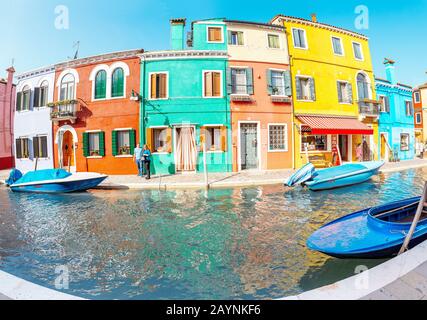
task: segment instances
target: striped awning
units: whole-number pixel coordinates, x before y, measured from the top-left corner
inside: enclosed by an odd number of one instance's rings
[[[355,135],[359,134],[366,135],[373,135],[374,133],[373,129],[369,127],[355,118],[330,116],[301,115],[296,117],[301,121],[303,125],[308,126],[311,130],[311,134],[318,135],[332,134],[347,135]]]

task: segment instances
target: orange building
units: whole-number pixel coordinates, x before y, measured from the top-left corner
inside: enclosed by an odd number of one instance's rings
[[[284,27],[267,24],[228,20],[224,20],[227,25],[228,37],[229,68],[227,74],[228,93],[230,97],[232,128],[233,161],[233,172],[252,169],[265,170],[293,168],[292,131],[292,101],[291,78],[289,68],[289,57],[286,36]]]
[[[423,143],[425,143],[424,139],[423,130],[423,107],[421,91],[422,90],[422,86],[419,88],[414,89],[413,95],[414,115],[415,134],[416,142]]]
[[[139,141],[139,116],[140,60],[138,56],[144,50],[132,50],[73,60],[56,65],[54,102],[50,104],[54,135],[54,165],[58,168],[66,168],[73,172],[96,172],[113,175],[118,174],[137,174],[137,169],[133,159],[133,150]]]

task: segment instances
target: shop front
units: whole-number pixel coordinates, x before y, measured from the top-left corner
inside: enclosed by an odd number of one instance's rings
[[[297,155],[297,165],[301,166],[309,162],[313,163],[317,168],[323,168],[340,165],[344,163],[366,161],[370,161],[374,159],[373,148],[373,138],[374,130],[356,119],[347,117],[319,116],[309,115],[311,116],[297,116],[298,133],[300,137],[297,141]]]

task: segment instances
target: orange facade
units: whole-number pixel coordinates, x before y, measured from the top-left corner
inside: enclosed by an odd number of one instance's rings
[[[66,64],[58,65],[56,69],[55,102],[72,100],[71,104],[67,102],[59,106],[55,106],[53,119],[54,123],[54,163],[56,168],[61,167],[68,168],[72,171],[81,172],[97,172],[111,175],[136,174],[138,171],[131,154],[118,154],[114,133],[118,130],[123,130],[127,132],[133,132],[133,143],[127,142],[127,153],[139,141],[139,101],[131,100],[132,91],[139,94],[140,84],[140,61],[136,51],[128,54],[101,56],[72,61]],[[117,68],[121,68],[124,74],[123,95],[119,97],[110,94],[112,79]],[[105,83],[104,87],[107,93],[105,98],[95,99],[95,78],[100,70],[105,70]],[[97,140],[98,144],[102,144],[102,151],[87,154],[88,134],[100,132],[102,136],[102,143]],[[67,87],[68,78],[75,80],[75,89]],[[70,93],[65,93],[67,89]]]
[[[413,92],[414,109],[414,113],[415,129],[421,130],[422,132],[423,126],[423,115],[421,91],[417,90]]]
[[[251,68],[253,73],[253,94],[247,99],[241,99],[232,94],[230,103],[231,109],[233,157],[233,171],[235,172],[247,169],[273,170],[276,169],[287,169],[293,167],[292,154],[292,106],[291,97],[273,97],[268,91],[268,85],[267,74],[268,70],[290,70],[287,65],[274,63],[239,61],[230,61],[229,68],[240,67]],[[286,140],[284,144],[285,148],[278,150],[271,150],[271,135],[275,128],[285,129],[286,133],[283,137]],[[256,166],[245,168],[244,164],[247,151],[252,145],[256,151]],[[253,130],[253,135],[248,138],[253,141],[246,141],[245,131]]]

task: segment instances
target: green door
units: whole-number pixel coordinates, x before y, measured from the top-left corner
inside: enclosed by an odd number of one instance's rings
[[[258,154],[257,150],[258,146],[257,136],[258,138],[257,129],[257,124],[248,123],[246,124],[242,124],[240,129],[241,135],[240,139],[241,141],[241,170],[254,169],[258,169]]]

